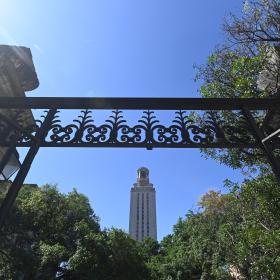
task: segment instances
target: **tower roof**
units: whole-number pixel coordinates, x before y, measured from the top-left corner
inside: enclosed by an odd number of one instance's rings
[[[144,170],[142,171],[148,171],[149,173],[149,169],[145,167],[142,167],[138,168],[137,172]]]
[[[139,169],[138,167],[137,174],[137,184],[140,186],[146,186],[150,185],[149,180],[149,169],[145,167],[140,167]]]

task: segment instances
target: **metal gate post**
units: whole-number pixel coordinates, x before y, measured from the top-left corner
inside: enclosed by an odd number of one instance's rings
[[[261,140],[265,139],[265,136],[261,129],[258,126],[251,113],[247,108],[243,108],[242,111],[248,122],[253,129],[255,135],[254,135],[261,147],[265,153],[273,171],[279,183],[280,183],[280,167],[279,162],[275,156],[272,149],[263,141]]]
[[[17,174],[6,195],[1,205],[0,210],[0,231],[4,224],[4,222],[7,217],[9,212],[13,205],[25,179],[30,169],[32,163],[40,147],[40,141],[43,140],[47,136],[50,126],[55,115],[58,110],[50,109],[44,121],[39,130],[36,134],[36,137],[39,141],[33,143],[26,156],[20,169]]]

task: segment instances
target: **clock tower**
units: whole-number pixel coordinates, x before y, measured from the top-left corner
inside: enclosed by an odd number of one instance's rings
[[[150,237],[157,240],[156,210],[156,196],[155,189],[149,181],[149,171],[146,167],[142,167],[137,170],[137,181],[131,189],[130,202],[130,211],[129,228],[129,232],[132,238],[136,240],[141,241],[146,237]]]

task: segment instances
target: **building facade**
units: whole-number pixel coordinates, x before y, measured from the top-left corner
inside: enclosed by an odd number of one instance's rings
[[[142,167],[137,170],[137,181],[131,189],[130,204],[129,232],[132,238],[136,240],[141,241],[146,237],[150,237],[157,240],[157,235],[156,212],[156,194],[155,190],[153,186],[149,181],[149,171],[146,167]]]

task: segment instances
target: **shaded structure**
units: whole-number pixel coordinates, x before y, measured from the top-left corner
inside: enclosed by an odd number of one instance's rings
[[[206,99],[202,98],[81,98],[25,97],[25,95],[6,95],[0,94],[0,147],[12,152],[16,147],[28,147],[29,150],[0,208],[0,228],[21,187],[28,173],[35,156],[41,147],[83,147],[146,148],[150,150],[154,148],[236,148],[243,149],[247,148],[260,149],[267,158],[280,183],[280,166],[275,152],[279,147],[278,126],[278,119],[273,121],[272,129],[267,129],[260,120],[254,117],[259,111],[272,113],[277,111],[280,106],[280,98],[249,99],[213,98]],[[15,63],[13,70],[7,77],[11,80],[16,77],[22,91],[38,86],[37,77],[33,67],[28,63],[19,64]],[[139,118],[132,124],[126,120],[125,114],[128,110],[139,111]],[[171,117],[169,123],[161,122],[157,115],[159,111],[167,111]],[[95,113],[98,109],[104,112],[104,122],[98,123],[95,119]],[[7,163],[9,157],[3,157],[0,161],[0,174]],[[64,117],[69,110],[76,110],[75,116],[71,122],[68,117]],[[225,112],[230,113],[232,121],[228,123],[222,117]],[[38,119],[34,120],[31,109],[36,109]],[[28,81],[20,83],[21,76]],[[31,53],[28,57],[32,60]],[[19,71],[22,67],[25,71]]]
[[[33,90],[39,86],[39,82],[35,70],[30,49],[23,47],[0,45],[0,97],[16,97],[25,98],[25,91]],[[10,141],[9,145],[0,145],[0,179],[8,179],[13,173],[17,171],[19,167],[18,154],[15,147],[10,140],[10,131],[2,129],[1,133]],[[0,111],[0,118],[6,122],[6,124],[15,125],[20,129],[24,129],[35,125],[35,121],[32,114],[31,109],[23,108],[13,108],[9,109],[1,106]],[[18,130],[13,132],[14,140],[19,136],[20,131]]]

